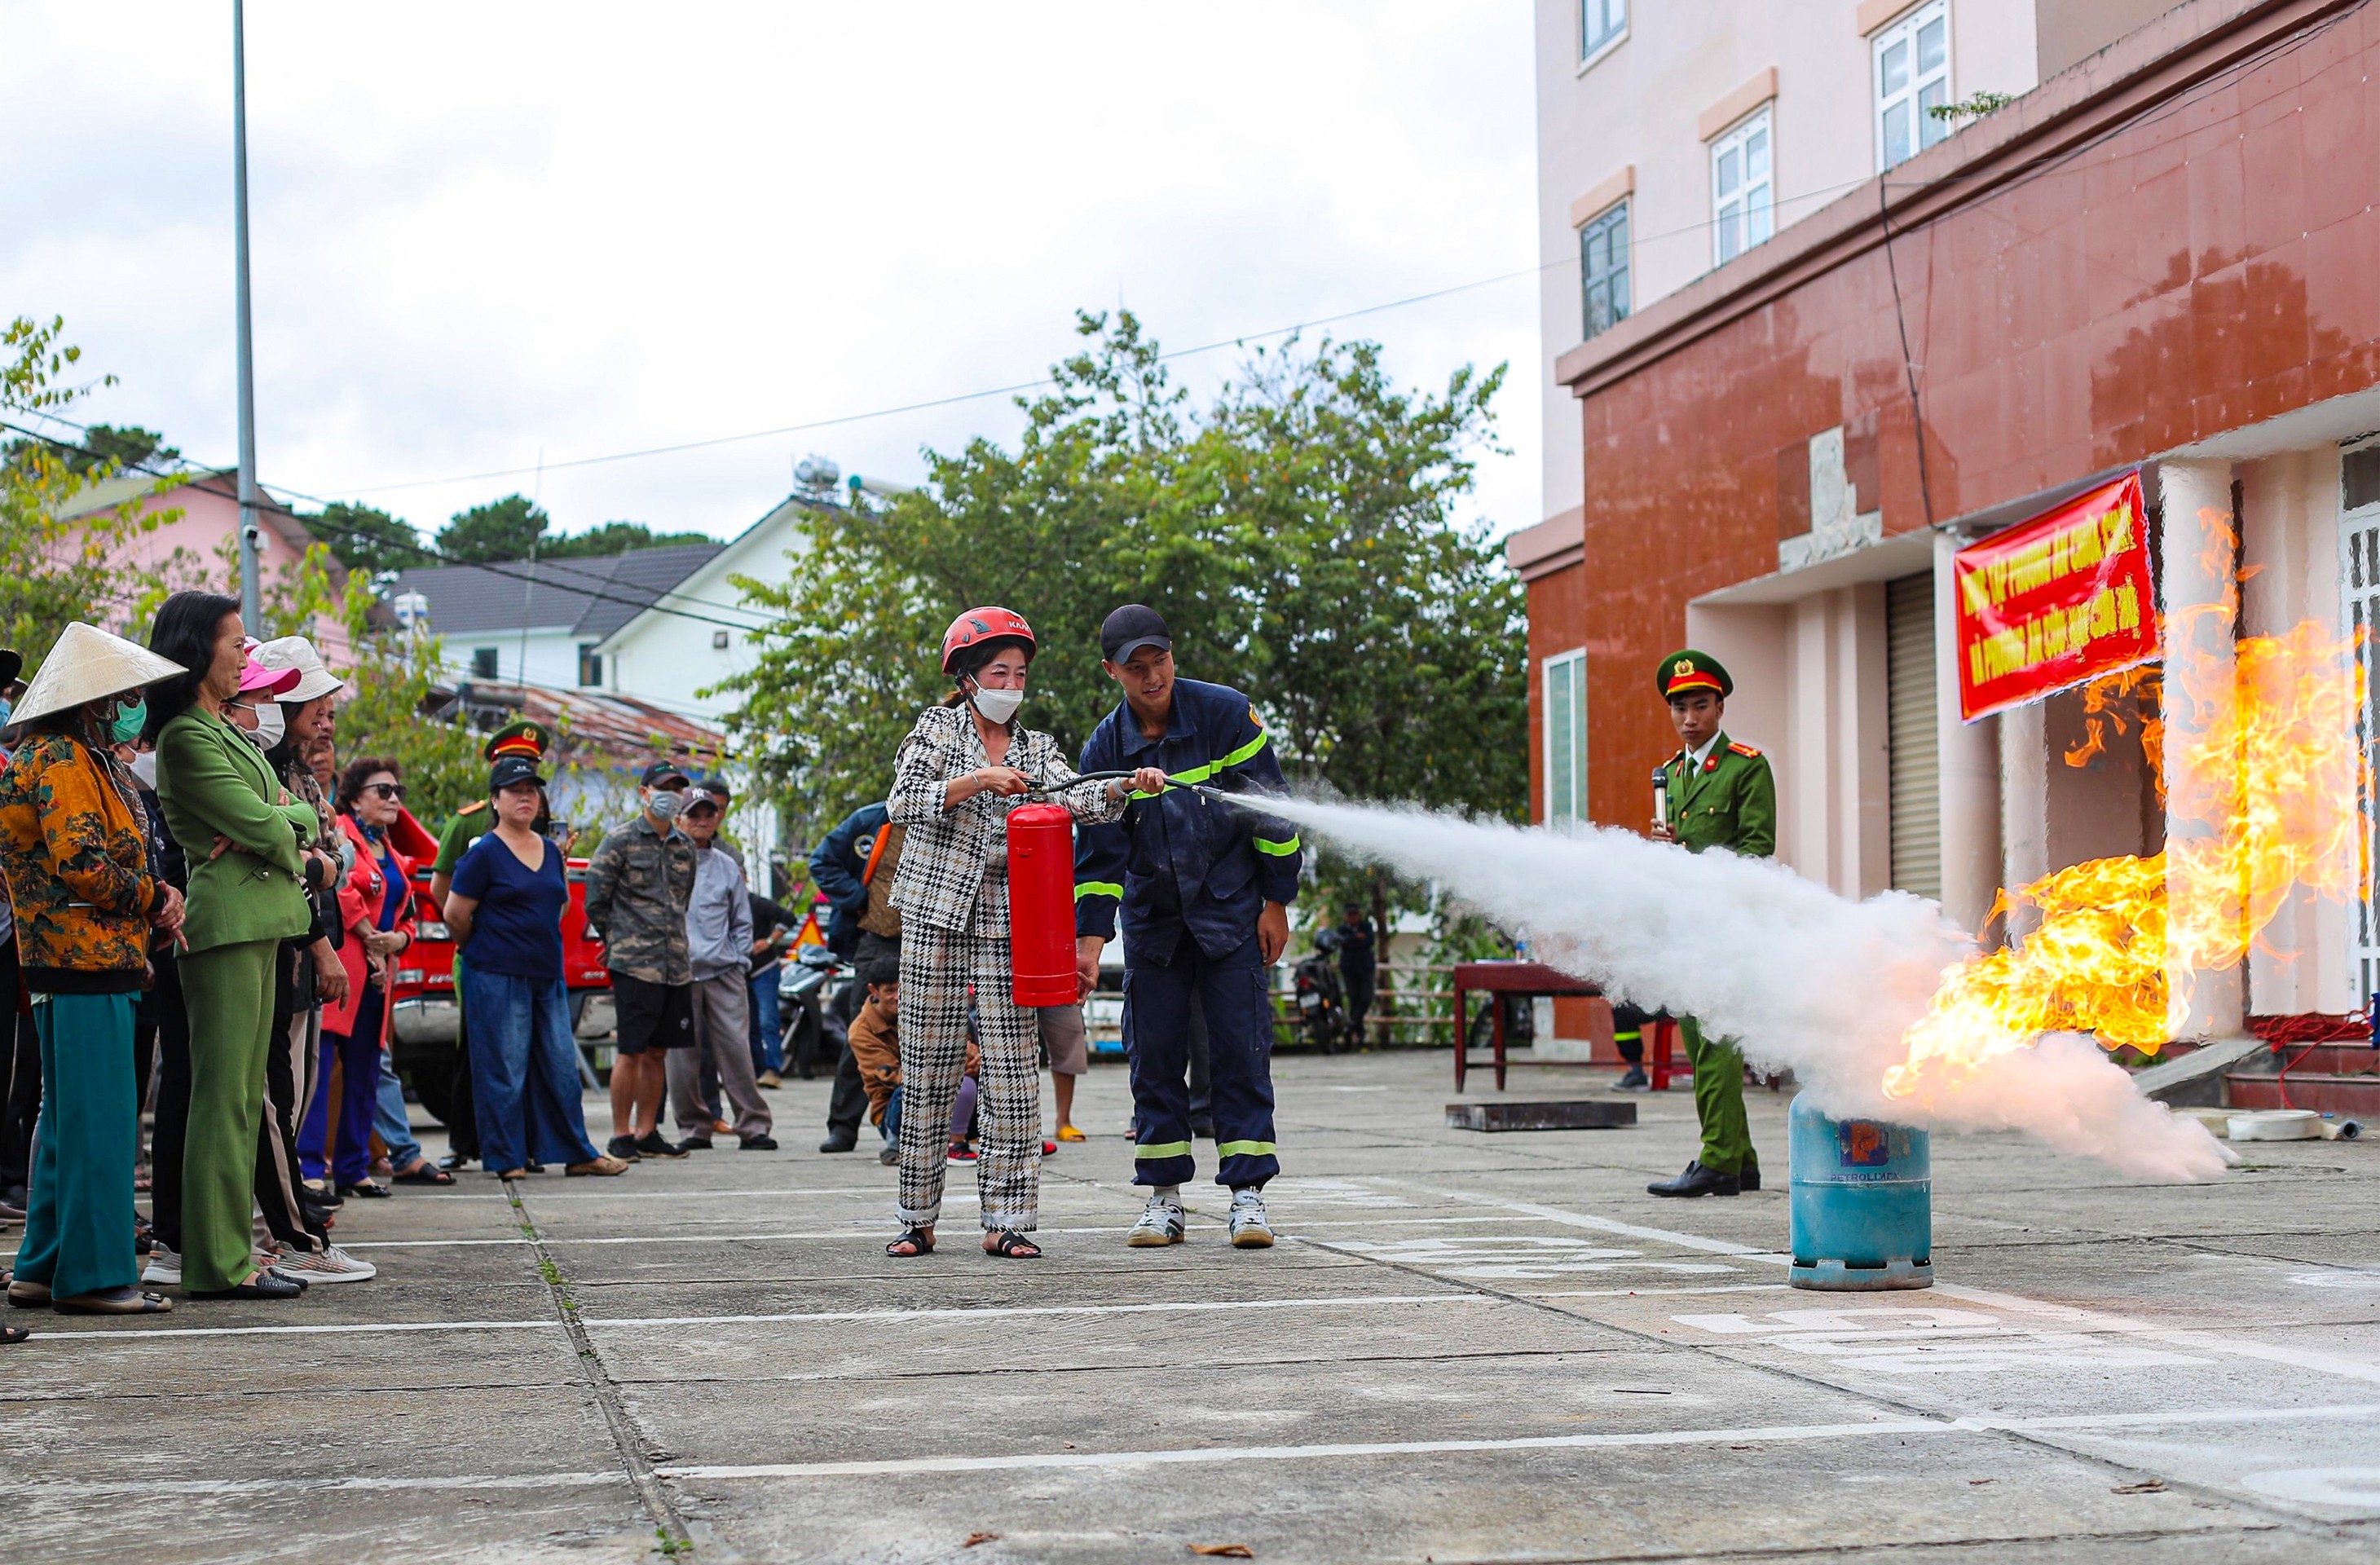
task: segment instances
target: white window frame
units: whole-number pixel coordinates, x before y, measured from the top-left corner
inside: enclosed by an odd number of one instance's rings
[[[1541,662],[1541,688],[1543,704],[1545,823],[1549,826],[1587,820],[1587,705],[1585,652],[1583,648],[1546,657]],[[1557,756],[1568,751],[1569,786],[1557,790]],[[1560,720],[1565,717],[1574,725],[1573,742],[1565,746],[1560,737]],[[1565,700],[1558,702],[1558,685]]]
[[[1589,339],[1627,319],[1633,309],[1633,228],[1632,198],[1624,196],[1578,225],[1577,231],[1582,272],[1582,340]],[[1590,232],[1608,228],[1615,223],[1622,229],[1617,267],[1603,275],[1607,286],[1616,271],[1620,293],[1609,319],[1599,327],[1596,325],[1587,300],[1587,288],[1597,281],[1587,274],[1587,247]]]
[[[2367,833],[2366,853],[2380,841],[2380,814],[2375,814],[2375,766],[2380,760],[2380,690],[2374,689],[2373,674],[2380,666],[2380,503],[2367,503],[2350,509],[2343,469],[2339,500],[2341,626],[2360,637],[2359,656],[2366,662],[2363,697],[2354,714],[2359,752],[2358,795]],[[2380,898],[2367,886],[2348,924],[2350,968],[2359,998],[2367,999],[2380,989]],[[2347,458],[2380,448],[2380,436],[2347,443],[2341,446],[2342,468]]]
[[[1573,14],[1578,29],[1578,70],[1585,71],[1628,37],[1630,29],[1629,0],[1575,0]],[[1605,25],[1603,32],[1596,32],[1596,21],[1599,18]]]
[[[1871,36],[1871,86],[1876,172],[1881,173],[1946,139],[1953,127],[1926,111],[1952,101],[1953,44],[1948,0],[1927,0]],[[1888,121],[1895,109],[1903,109],[1911,118],[1909,145],[1897,158],[1889,152]],[[1940,27],[1940,57],[1933,67],[1921,69],[1918,57],[1922,36],[1931,24]],[[1886,71],[1896,52],[1902,74],[1899,84],[1888,91]]]
[[[1763,243],[1774,234],[1776,160],[1773,99],[1710,140],[1708,146],[1711,184],[1713,265],[1722,265]],[[1722,188],[1731,156],[1736,181],[1732,188]],[[1733,249],[1727,248],[1730,233],[1742,240]],[[1757,176],[1750,168],[1755,157],[1761,160]]]

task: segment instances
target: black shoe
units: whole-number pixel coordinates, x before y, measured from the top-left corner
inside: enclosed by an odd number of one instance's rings
[[[662,1136],[657,1130],[637,1139],[635,1148],[642,1157],[667,1159],[677,1159],[686,1156],[686,1148],[683,1146],[672,1143]]]
[[[388,1187],[368,1180],[360,1183],[338,1186],[338,1193],[342,1197],[373,1199],[393,1197],[393,1191]]]
[[[635,1138],[625,1135],[613,1135],[607,1143],[607,1151],[610,1156],[632,1163],[640,1160],[641,1155]]]
[[[306,1292],[308,1285],[304,1281],[286,1278],[270,1271],[259,1271],[245,1281],[228,1289],[207,1291],[188,1291],[188,1297],[201,1300],[279,1300],[295,1299]]]
[[[848,1153],[856,1149],[856,1134],[847,1135],[836,1134],[830,1135],[828,1139],[820,1144],[818,1150],[822,1154]]]
[[[1685,1171],[1675,1180],[1647,1185],[1648,1195],[1669,1197],[1695,1197],[1710,1195],[1733,1196],[1740,1193],[1741,1185],[1738,1176],[1708,1169],[1696,1162],[1690,1162]]]
[[[454,1171],[466,1169],[473,1159],[457,1151],[451,1150],[437,1160],[437,1167],[443,1171]]]
[[[548,1171],[545,1164],[532,1159],[526,1162],[523,1166],[526,1172],[532,1174],[540,1174]]]
[[[1632,1065],[1614,1084],[1615,1089],[1628,1091],[1649,1090],[1649,1078],[1641,1067]]]
[[[697,1151],[714,1150],[714,1141],[709,1134],[687,1137],[677,1144],[677,1150],[681,1156]]]
[[[773,1151],[779,1149],[779,1144],[771,1136],[765,1134],[739,1137],[740,1150]]]
[[[334,1187],[327,1184],[318,1189],[310,1185],[301,1186],[298,1193],[301,1201],[326,1210],[334,1210],[345,1205],[345,1197]]]
[[[1745,1192],[1755,1192],[1761,1189],[1760,1174],[1756,1165],[1747,1165],[1738,1175],[1739,1188]]]
[[[1212,1117],[1197,1116],[1192,1118],[1190,1122],[1191,1133],[1195,1138],[1212,1140],[1216,1138],[1216,1130]]]

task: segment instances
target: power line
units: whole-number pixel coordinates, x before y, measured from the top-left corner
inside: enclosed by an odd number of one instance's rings
[[[726,620],[649,600],[587,588],[570,587],[556,588],[597,600],[708,624],[748,635],[759,633],[780,621],[771,616],[754,615],[759,624]],[[373,538],[368,531],[298,513],[261,491],[255,507],[261,512],[287,517],[311,532],[317,529],[356,538]],[[521,563],[458,560],[428,544],[416,544],[416,548],[437,564],[473,566],[510,579],[534,581],[533,574],[514,567]],[[163,469],[144,462],[121,465],[157,477],[188,481],[191,478],[212,476],[212,469]],[[0,426],[57,448],[80,451],[86,449],[47,433],[1,419]]]

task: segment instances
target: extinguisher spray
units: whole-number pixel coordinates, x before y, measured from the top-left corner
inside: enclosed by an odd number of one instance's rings
[[[1657,827],[1668,827],[1667,804],[1666,772],[1664,768],[1657,766],[1652,774],[1654,818]]]

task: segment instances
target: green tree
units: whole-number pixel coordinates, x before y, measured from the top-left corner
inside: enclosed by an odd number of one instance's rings
[[[579,534],[558,536],[542,540],[538,547],[540,559],[607,557],[639,549],[715,542],[708,534],[694,531],[655,532],[644,524],[624,521],[611,521]]]
[[[334,552],[346,566],[375,578],[431,560],[414,526],[381,509],[358,503],[333,502],[319,516],[304,518],[310,529],[324,535]]]
[[[69,516],[79,497],[117,470],[114,459],[63,442],[29,434],[13,444],[0,468],[0,555],[10,566],[0,574],[0,644],[22,652],[30,672],[69,622],[80,620],[138,635],[146,622],[136,624],[140,574],[129,550],[135,540],[178,516],[178,511],[143,511],[148,495],[173,487],[168,479],[120,506]],[[64,320],[18,317],[0,329],[0,413],[13,418],[55,412],[71,405],[91,388],[65,380],[82,357],[78,347],[60,342]],[[95,384],[113,384],[114,376],[103,376]]]
[[[1300,783],[1516,818],[1525,809],[1526,744],[1523,597],[1482,528],[1457,527],[1452,510],[1473,483],[1472,452],[1490,440],[1490,403],[1502,373],[1457,372],[1441,394],[1410,393],[1390,384],[1372,345],[1330,343],[1256,356],[1203,412],[1168,382],[1158,347],[1131,315],[1080,317],[1086,349],[1055,369],[1055,389],[1023,405],[1026,424],[1014,452],[978,439],[953,455],[928,453],[929,484],[880,508],[821,506],[804,513],[801,566],[783,587],[739,579],[747,602],[772,615],[753,670],[725,683],[743,701],[730,720],[748,759],[788,805],[795,835],[814,835],[858,804],[884,796],[893,749],[920,710],[944,689],[934,657],[948,621],[971,604],[1002,602],[1026,614],[1041,640],[1026,719],[1074,750],[1118,698],[1096,658],[1098,623],[1120,601],[1146,601],[1168,618],[1184,673],[1247,689],[1272,723],[1284,765]]]
[[[526,497],[514,494],[455,514],[436,537],[438,554],[448,563],[486,563],[526,559],[537,549],[551,519],[545,511]]]

